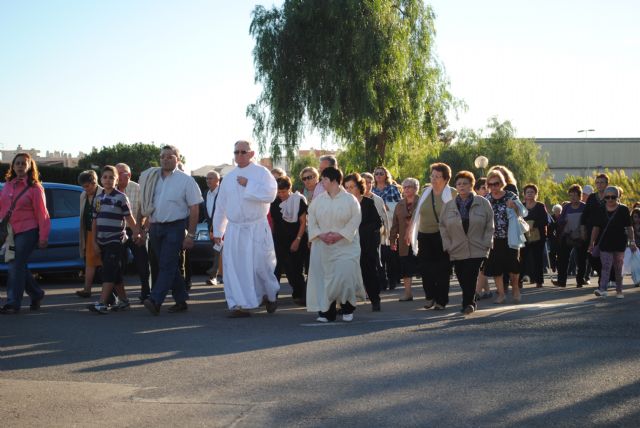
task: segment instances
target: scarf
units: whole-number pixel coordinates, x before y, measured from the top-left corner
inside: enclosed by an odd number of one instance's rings
[[[289,223],[295,223],[299,220],[298,216],[300,204],[300,201],[304,199],[303,195],[296,191],[296,192],[291,194],[287,199],[279,204],[283,219],[284,220]]]

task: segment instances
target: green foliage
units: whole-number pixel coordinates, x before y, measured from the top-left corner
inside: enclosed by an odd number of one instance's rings
[[[255,102],[247,108],[247,115],[254,119],[254,133],[262,151],[269,150],[274,160],[285,154],[292,160],[307,124],[319,130],[323,136],[333,135],[358,159],[359,170],[372,168],[377,164],[389,162],[393,146],[409,140],[434,144],[440,136],[446,136],[446,112],[458,103],[449,93],[448,82],[432,51],[434,35],[434,13],[422,0],[371,0],[357,1],[335,0],[285,0],[282,7],[267,9],[259,5],[254,9],[250,32],[257,42],[253,51],[257,82],[262,83],[263,91]]]
[[[563,181],[558,183],[549,178],[545,178],[542,182],[538,184],[539,190],[539,195],[538,199],[546,204],[548,208],[556,204],[560,204],[568,199],[567,191],[571,185],[578,184],[583,187],[588,184],[595,188],[595,178],[598,173],[594,171],[590,177],[570,176],[565,177]],[[630,207],[636,202],[640,201],[640,173],[636,173],[629,177],[623,171],[617,170],[610,171],[606,169],[604,172],[609,176],[610,184],[622,188],[622,196],[621,201]]]
[[[487,127],[490,133],[487,137],[482,137],[481,132],[466,130],[461,131],[458,141],[453,144],[443,147],[432,155],[427,157],[423,179],[427,177],[429,164],[435,162],[444,162],[451,166],[453,173],[462,170],[468,170],[481,177],[482,171],[474,167],[474,161],[476,157],[482,155],[488,157],[490,165],[506,165],[514,174],[521,188],[525,183],[538,183],[542,180],[547,169],[546,159],[533,139],[515,138],[515,130],[509,121],[500,122],[494,117],[489,120]]]
[[[113,146],[105,147],[99,150],[95,149],[89,154],[79,161],[79,166],[84,169],[89,169],[94,166],[101,167],[105,165],[114,165],[121,162],[129,165],[133,173],[138,174],[152,166],[159,166],[160,150],[160,146],[153,144],[146,144],[140,142],[131,144],[119,143]],[[181,159],[184,164],[185,160],[181,154]]]
[[[318,166],[318,161],[313,154],[310,153],[306,155],[296,158],[293,164],[289,173],[293,184],[293,189],[300,191],[305,187],[299,177],[302,170],[306,167],[311,166],[317,168]]]

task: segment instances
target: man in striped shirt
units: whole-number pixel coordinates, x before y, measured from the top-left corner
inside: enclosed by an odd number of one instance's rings
[[[100,301],[88,307],[91,311],[103,314],[109,313],[106,303],[115,286],[118,297],[118,302],[112,306],[112,310],[126,309],[129,305],[124,287],[123,276],[122,256],[127,238],[125,226],[130,226],[134,239],[140,241],[139,229],[131,212],[129,201],[126,195],[116,189],[118,173],[116,167],[108,165],[102,168],[101,181],[104,191],[96,200],[94,206],[94,215],[92,231],[94,235],[95,253],[101,255],[103,267],[103,283]]]

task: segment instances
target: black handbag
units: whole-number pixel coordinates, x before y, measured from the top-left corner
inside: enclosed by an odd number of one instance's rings
[[[19,198],[31,187],[27,185],[17,196],[12,202],[10,207],[8,211],[4,217],[0,221],[0,246],[4,245],[8,236],[8,224],[16,204]]]

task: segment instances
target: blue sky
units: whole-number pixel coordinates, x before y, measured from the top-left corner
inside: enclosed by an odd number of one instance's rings
[[[62,150],[73,153],[116,143],[150,142],[176,144],[186,155],[188,168],[230,161],[233,141],[251,135],[252,123],[245,116],[246,105],[254,101],[260,90],[254,83],[252,54],[253,41],[247,32],[256,1],[70,0],[0,0],[0,146],[10,150],[19,145],[42,150]],[[437,52],[448,73],[453,93],[469,105],[468,111],[451,119],[453,127],[482,128],[490,116],[511,120],[522,137],[578,137],[577,129],[595,128],[594,137],[640,137],[636,103],[640,98],[640,32],[635,28],[640,14],[640,2],[618,0],[606,1],[478,1],[431,0],[437,15]],[[317,137],[311,136],[304,146],[320,146]],[[273,2],[257,2],[269,6]]]

